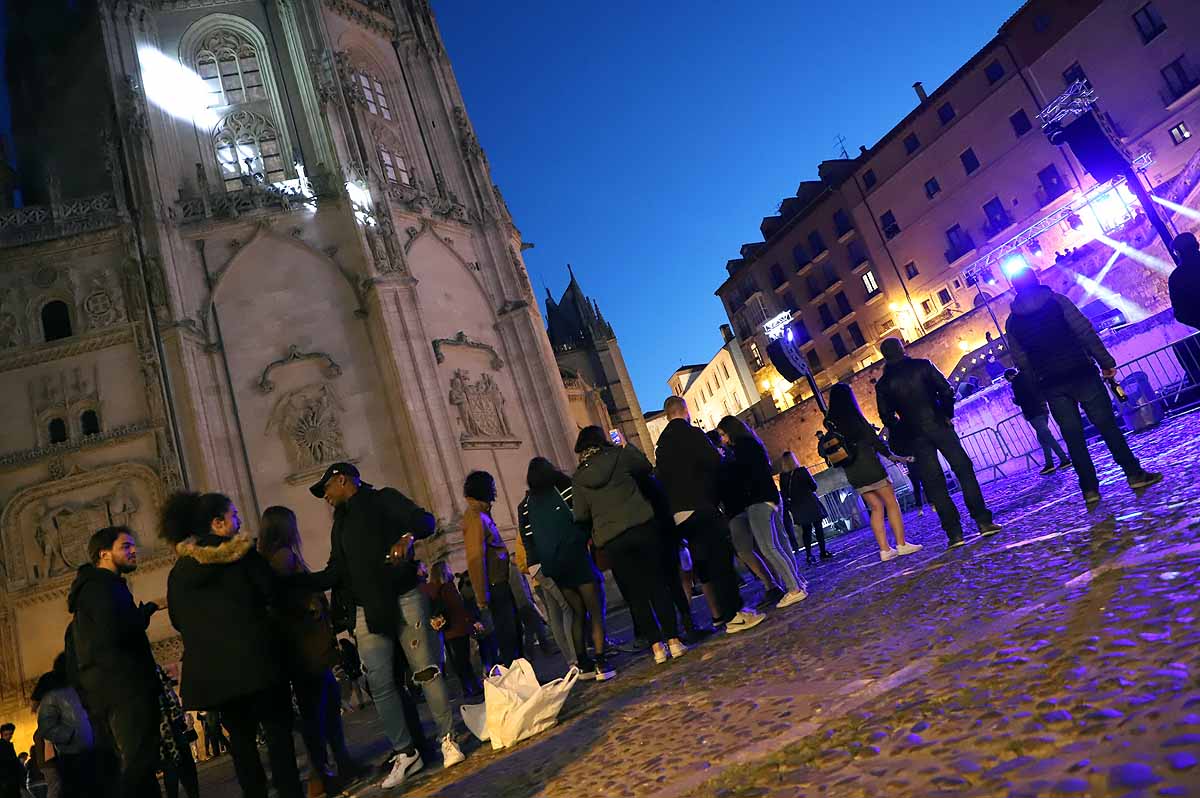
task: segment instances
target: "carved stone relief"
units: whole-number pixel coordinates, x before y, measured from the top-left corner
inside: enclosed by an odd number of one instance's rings
[[[329,379],[333,379],[341,375],[342,369],[330,355],[324,352],[301,352],[297,345],[290,345],[286,356],[267,365],[260,376],[257,386],[262,393],[271,393],[276,385],[270,380],[270,375],[274,370],[291,364],[308,360],[324,360],[326,364],[323,370],[324,375]]]
[[[0,532],[3,544],[1,556],[6,564],[4,576],[8,592],[41,586],[60,577],[66,578],[87,559],[87,541],[98,528],[125,523],[137,532],[139,546],[144,554],[153,552],[158,548],[152,533],[155,513],[163,498],[162,484],[148,466],[128,463],[92,471],[77,471],[59,479],[33,486],[15,494],[0,517]]]
[[[91,368],[79,367],[53,374],[45,374],[28,384],[28,392],[32,414],[31,422],[36,426],[38,445],[45,446],[50,444],[47,422],[52,417],[62,418],[67,427],[69,436],[73,438],[80,434],[79,415],[88,410],[97,410],[100,402],[98,387],[98,368],[94,363]]]
[[[331,463],[348,459],[340,418],[345,409],[331,384],[322,382],[310,384],[290,391],[279,398],[271,413],[265,434],[277,433],[286,450],[294,472],[289,479],[298,479]]]
[[[514,440],[504,409],[505,400],[499,387],[490,373],[485,372],[473,383],[467,370],[457,369],[450,381],[449,402],[457,408],[461,427],[460,439],[465,449],[481,446],[512,444]]]
[[[486,343],[469,339],[464,331],[458,331],[455,335],[449,338],[433,339],[432,346],[436,361],[440,364],[445,361],[444,347],[453,346],[472,348],[489,353],[491,358],[491,367],[496,370],[503,368],[503,362],[495,348]]]
[[[87,275],[83,292],[82,307],[87,317],[88,329],[98,329],[125,321],[126,313],[120,289],[115,280],[115,276],[110,270],[96,270]]]

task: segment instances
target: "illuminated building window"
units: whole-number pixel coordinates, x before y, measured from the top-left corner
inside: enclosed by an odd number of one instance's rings
[[[367,74],[360,72],[356,74],[356,78],[369,112],[386,120],[393,120],[389,107],[387,97],[380,80]]]
[[[862,279],[866,292],[867,298],[872,297],[880,293],[880,288],[876,277],[872,271],[869,270],[862,275]]]
[[[401,184],[407,186],[411,185],[411,177],[407,166],[402,156],[381,147],[379,151],[380,159],[384,174],[388,182]]]
[[[1175,145],[1179,145],[1190,139],[1192,135],[1185,122],[1181,122],[1170,129],[1170,137]]]
[[[750,341],[750,348],[753,362],[756,370],[764,367],[764,363],[760,352],[756,342]]]
[[[257,52],[253,44],[243,36],[235,31],[219,29],[206,36],[195,56],[196,71],[207,86],[209,96],[207,107],[212,108],[233,106],[268,98]]]
[[[213,135],[213,142],[221,175],[227,191],[234,191],[243,187],[245,177],[270,183],[282,181],[285,177],[284,163],[280,150],[280,144],[276,130],[272,122],[264,116],[250,111],[235,111],[219,123]]]

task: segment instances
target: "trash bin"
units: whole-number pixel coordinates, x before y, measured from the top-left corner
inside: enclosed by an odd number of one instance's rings
[[[1155,426],[1163,420],[1162,403],[1158,401],[1157,393],[1151,385],[1148,375],[1141,370],[1126,376],[1120,383],[1127,396],[1128,400],[1120,405],[1121,414],[1126,426],[1133,431],[1140,431]]]

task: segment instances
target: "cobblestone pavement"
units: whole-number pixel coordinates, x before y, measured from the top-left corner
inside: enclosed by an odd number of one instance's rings
[[[621,660],[619,678],[603,684],[579,682],[556,728],[505,752],[470,746],[467,761],[450,770],[424,773],[398,794],[463,798],[626,796],[742,798],[752,796],[1200,796],[1200,542],[1195,541],[1200,503],[1200,415],[1191,415],[1136,436],[1133,445],[1147,467],[1167,472],[1166,481],[1136,497],[1106,453],[1096,455],[1105,501],[1086,512],[1072,472],[1040,477],[1033,473],[985,485],[984,491],[1005,531],[991,539],[969,538],[968,546],[950,551],[933,515],[906,517],[912,537],[927,547],[915,555],[881,564],[868,531],[835,540],[836,560],[807,569],[813,593],[805,603],[772,614],[758,629],[732,637],[716,636],[669,665],[656,667],[646,656]],[[388,794],[367,786],[355,794],[371,797]]]

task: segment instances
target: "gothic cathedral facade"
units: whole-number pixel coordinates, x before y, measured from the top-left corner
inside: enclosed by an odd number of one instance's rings
[[[306,557],[318,568],[327,559],[330,513],[306,488],[334,461],[353,461],[370,483],[397,486],[436,514],[443,531],[429,556],[457,556],[462,478],[476,468],[497,476],[496,522],[510,536],[529,458],[540,454],[569,469],[576,423],[522,260],[522,243],[470,121],[427,0],[9,0],[6,52],[13,128],[2,132],[13,168],[0,173],[6,200],[0,214],[0,380],[5,398],[0,433],[0,711],[24,706],[32,683],[62,648],[66,591],[94,528],[124,522],[136,529],[144,556],[131,584],[138,599],[163,601],[171,553],[155,540],[157,507],[172,489],[215,490],[231,495],[250,524],[268,505],[287,505],[299,515]],[[178,657],[178,640],[161,612],[149,632],[164,663]],[[20,58],[38,67],[13,71]]]

